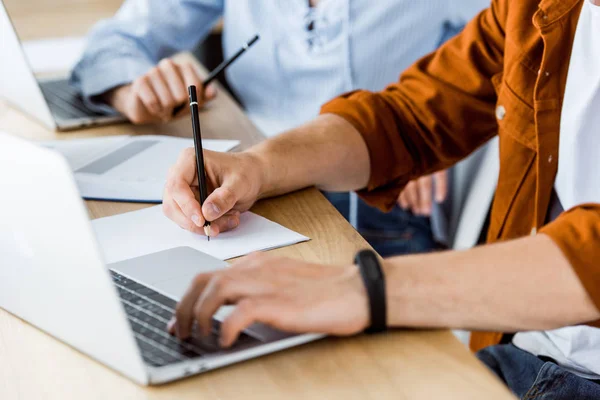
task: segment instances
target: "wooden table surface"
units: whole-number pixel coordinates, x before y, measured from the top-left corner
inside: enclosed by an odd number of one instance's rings
[[[282,399],[308,398],[320,399],[511,399],[510,394],[449,331],[414,331],[400,330],[377,336],[339,339],[331,338],[159,387],[141,387],[0,309],[0,399]],[[253,211],[310,237],[312,241],[272,251],[281,255],[330,264],[345,264],[351,261],[353,254],[368,245],[322,196],[313,188],[275,199],[259,202]],[[120,4],[120,0],[4,0],[19,34],[23,40],[54,36],[83,35],[95,20],[110,16]],[[75,138],[120,134],[166,134],[190,137],[190,130],[187,119],[163,125],[139,127],[123,124],[63,133],[52,132],[0,100],[0,129],[23,137],[42,140]],[[200,114],[207,138],[241,139],[244,148],[262,139],[261,135],[228,95],[222,92],[214,102]],[[90,216],[95,218],[139,209],[147,205],[109,202],[87,202]]]

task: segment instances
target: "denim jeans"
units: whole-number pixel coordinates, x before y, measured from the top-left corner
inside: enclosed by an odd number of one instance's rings
[[[414,216],[415,215],[396,206],[390,213],[385,213],[376,208],[370,206],[358,198],[356,210],[356,229],[382,257],[428,252],[438,247],[434,239],[429,217]],[[327,198],[346,219],[350,220],[350,195],[346,193],[337,193],[325,192],[324,194]]]
[[[510,344],[489,347],[478,352],[477,357],[491,369],[511,390],[519,399],[528,400],[593,400],[600,400],[600,383],[582,378],[565,370],[550,360],[543,360]]]

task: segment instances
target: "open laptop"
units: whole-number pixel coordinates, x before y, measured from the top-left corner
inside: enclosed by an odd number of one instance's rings
[[[2,188],[0,199],[0,307],[141,384],[159,384],[295,346],[318,339],[323,335],[292,335],[258,324],[251,326],[231,349],[221,349],[218,344],[219,318],[215,318],[213,334],[206,338],[194,337],[183,342],[165,332],[165,327],[193,276],[201,272],[228,267],[225,262],[190,248],[176,248],[105,266],[88,217],[86,207],[80,198],[69,165],[58,153],[11,136],[0,134],[0,184]]]
[[[66,130],[95,125],[103,125],[127,120],[121,115],[104,115],[89,109],[76,89],[71,86],[66,78],[57,79],[37,80],[30,66],[3,2],[0,0],[0,73],[0,97],[4,98],[51,129],[56,130]]]

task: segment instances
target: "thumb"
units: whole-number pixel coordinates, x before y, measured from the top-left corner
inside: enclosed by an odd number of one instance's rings
[[[208,197],[204,203],[202,208],[202,212],[205,218],[209,221],[214,221],[232,209],[238,200],[238,197],[233,188],[228,186],[223,186],[214,190]]]

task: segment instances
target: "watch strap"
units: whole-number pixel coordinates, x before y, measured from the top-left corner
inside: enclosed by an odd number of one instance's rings
[[[371,250],[363,250],[358,252],[355,258],[355,262],[359,269],[369,299],[370,319],[370,326],[364,331],[367,333],[378,333],[387,330],[387,309],[386,298],[385,277],[380,262],[376,253]]]

